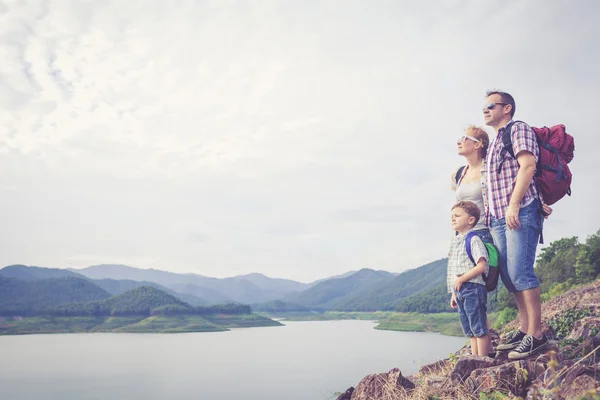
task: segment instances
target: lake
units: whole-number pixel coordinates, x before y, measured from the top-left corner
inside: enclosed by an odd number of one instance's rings
[[[366,374],[388,371],[398,366],[406,376],[416,372],[420,366],[448,356],[467,342],[464,338],[444,336],[440,334],[386,331],[375,330],[372,321],[346,321],[286,322],[284,327],[249,328],[215,333],[162,334],[115,334],[109,333],[0,336],[0,397],[7,400],[48,399],[123,399],[218,400],[226,399],[265,400],[321,400],[335,398],[333,394],[357,385]]]

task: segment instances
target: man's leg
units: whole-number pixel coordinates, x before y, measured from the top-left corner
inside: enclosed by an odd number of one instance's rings
[[[502,281],[506,289],[515,296],[519,312],[520,322],[523,326],[503,342],[498,344],[496,348],[497,351],[511,350],[517,347],[527,332],[520,330],[528,327],[528,318],[522,319],[521,316],[528,315],[521,295],[516,290],[511,278],[508,270],[507,243],[507,231],[505,219],[503,218],[498,220],[492,218],[492,225],[490,229],[494,243],[498,250],[499,256],[499,270]]]
[[[529,325],[529,316],[528,309],[525,298],[524,294],[525,290],[520,292],[515,292],[514,295],[518,310],[519,314],[520,330],[525,333],[528,333]]]
[[[519,213],[520,227],[515,230],[507,231],[506,235],[507,241],[507,252],[508,272],[513,283],[520,294],[514,298],[519,299],[519,308],[521,313],[526,313],[527,317],[522,319],[523,323],[527,323],[527,334],[516,348],[507,355],[509,359],[517,360],[525,358],[544,349],[548,346],[548,340],[541,332],[541,306],[539,281],[534,271],[535,254],[541,228],[541,216],[538,209],[539,205],[537,199],[529,205],[521,209]]]
[[[538,287],[521,292],[528,319],[528,323],[527,330],[523,331],[539,340],[542,338],[541,319],[541,303],[540,288]]]

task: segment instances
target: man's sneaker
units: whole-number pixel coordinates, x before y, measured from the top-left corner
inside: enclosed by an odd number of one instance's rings
[[[526,334],[519,330],[517,330],[510,336],[507,342],[500,344],[497,345],[496,348],[497,351],[511,350],[516,348],[521,342],[526,335]]]
[[[518,346],[512,351],[508,354],[508,358],[512,360],[518,360],[523,359],[547,347],[549,343],[548,339],[542,334],[542,339],[539,340],[531,335],[526,335],[519,346]]]

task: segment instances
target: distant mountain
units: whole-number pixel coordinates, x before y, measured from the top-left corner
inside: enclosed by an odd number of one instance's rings
[[[211,302],[203,298],[190,294],[167,288],[154,282],[126,280],[102,279],[94,279],[86,278],[112,295],[119,295],[129,290],[135,289],[139,287],[146,286],[153,287],[174,296],[187,303],[194,306],[205,305],[211,303]],[[221,303],[226,303],[230,301],[224,301]]]
[[[437,287],[446,282],[447,257],[439,260],[429,263],[417,268],[405,271],[379,287],[375,288],[369,292],[365,293],[365,298],[371,298],[378,305],[379,309],[393,309],[404,299],[417,294]]]
[[[232,278],[237,279],[244,279],[249,281],[261,289],[274,294],[279,294],[283,295],[287,293],[298,292],[309,288],[309,284],[298,282],[293,280],[276,278],[271,278],[259,273],[251,273],[244,275],[239,275]]]
[[[334,279],[338,279],[347,277],[357,272],[356,270],[352,270],[345,273],[317,280],[310,283],[307,285],[310,287],[314,286],[319,283],[327,280]]]
[[[252,274],[220,279],[194,274],[181,274],[153,269],[140,269],[123,265],[97,265],[81,269],[70,269],[70,271],[95,279],[131,280],[153,282],[178,292],[195,296],[206,300],[210,303],[221,303],[225,301],[230,301],[247,304],[270,301],[277,299],[286,294],[305,287],[305,284],[289,280],[270,278],[260,274]]]
[[[111,297],[109,293],[84,278],[70,277],[30,280],[24,280],[0,276],[0,315],[6,316],[11,315],[33,315],[42,310],[65,304],[76,302],[84,302],[105,299]]]
[[[178,284],[170,284],[166,285],[169,289],[181,294],[185,296],[192,296],[198,298],[205,299],[208,304],[219,304],[230,303],[234,301],[228,298],[224,295],[218,291],[211,288],[190,283],[180,283]]]
[[[343,307],[346,297],[351,296],[355,293],[363,293],[373,287],[381,284],[392,279],[394,274],[383,271],[377,271],[370,269],[361,269],[360,271],[343,278],[336,278],[323,281],[302,292],[289,295],[283,298],[283,301],[287,303],[294,303],[315,310],[327,310],[335,308]]]
[[[447,259],[441,259],[414,269],[397,274],[384,271],[376,271],[369,269],[364,269],[344,277],[336,277],[322,281],[301,292],[287,295],[280,299],[282,303],[264,303],[253,306],[258,310],[273,310],[279,308],[283,311],[302,311],[308,309],[315,311],[367,311],[405,309],[444,309],[440,302],[440,298],[445,295],[441,292],[440,286],[445,284],[446,277]],[[416,295],[420,296],[411,300]]]
[[[0,269],[0,276],[1,276],[23,280],[36,280],[52,278],[73,277],[83,278],[83,276],[75,272],[70,271],[70,270],[54,268],[45,268],[32,266],[18,265],[11,265]]]

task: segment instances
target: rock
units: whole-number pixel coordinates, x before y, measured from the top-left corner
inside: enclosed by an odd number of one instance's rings
[[[427,374],[435,374],[440,372],[444,370],[445,369],[449,368],[450,364],[450,363],[449,359],[444,359],[424,366],[419,369],[419,373],[420,375]]]
[[[367,400],[393,398],[399,397],[405,395],[415,387],[414,383],[402,376],[400,369],[395,368],[386,373],[374,374],[366,376],[358,385],[351,395],[351,400]]]
[[[480,392],[492,392],[496,390],[505,392],[509,392],[516,396],[520,395],[525,392],[526,387],[539,375],[544,373],[545,367],[543,363],[530,362],[521,360],[500,365],[484,368],[480,368],[475,370],[465,379],[464,384],[466,388],[470,393],[477,394]]]
[[[592,376],[586,375],[581,375],[567,385],[561,388],[561,394],[563,398],[568,399],[573,399],[578,398],[583,395],[587,392],[596,388],[600,388],[600,382]]]
[[[474,370],[482,368],[487,368],[492,366],[497,365],[497,361],[488,357],[480,356],[464,356],[459,359],[450,375],[451,380],[453,384],[457,385],[465,381]]]
[[[600,331],[600,317],[586,317],[576,322],[573,328],[567,338],[574,340],[581,338],[586,338],[596,336]]]
[[[336,400],[350,400],[353,393],[355,389],[353,388],[355,387],[349,387],[344,393],[339,396]]]
[[[444,390],[448,389],[452,387],[452,383],[448,377],[432,374],[431,375],[427,375],[422,378],[422,385],[427,386],[430,390],[437,391]]]

